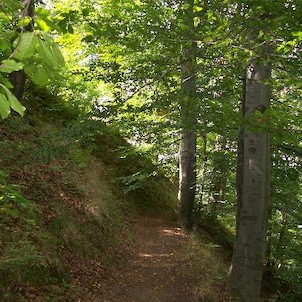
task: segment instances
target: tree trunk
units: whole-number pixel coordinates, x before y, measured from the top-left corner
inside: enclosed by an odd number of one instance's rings
[[[196,186],[196,172],[195,168],[196,162],[196,135],[195,131],[186,129],[181,129],[180,150],[179,173],[179,192],[178,196],[180,203],[180,214],[181,222],[184,227],[188,229],[191,227],[192,212],[193,210],[195,194]]]
[[[205,185],[205,177],[207,169],[207,162],[208,158],[207,149],[207,133],[206,133],[202,135],[203,142],[202,145],[201,155],[202,153],[201,160],[201,165],[199,179],[200,179],[198,184],[199,186],[198,206],[198,212],[202,211],[204,195]]]
[[[180,139],[179,162],[179,191],[178,196],[180,204],[180,217],[182,225],[186,228],[190,228],[196,188],[196,130],[197,116],[196,83],[196,50],[197,46],[195,42],[191,41],[184,46],[183,53],[183,57],[181,65],[181,97],[180,104],[181,124]],[[194,1],[191,0],[187,2],[190,6],[187,11],[187,22],[189,30],[192,32],[194,27],[193,20],[193,7]]]
[[[242,179],[237,179],[238,189],[238,208],[236,241],[234,249],[230,275],[230,286],[241,298],[243,302],[256,302],[260,301],[260,297],[262,277],[263,265],[265,261],[266,249],[266,236],[270,204],[270,141],[268,128],[265,119],[255,120],[256,128],[252,131],[246,123],[243,129],[243,138],[239,145],[243,152],[239,157],[239,163],[238,170],[242,175]],[[265,82],[269,80],[271,76],[271,67],[252,61],[247,69],[245,85],[244,113],[244,117],[248,118],[257,110],[263,113],[269,106],[271,95],[270,87]],[[257,127],[257,124],[261,123],[262,127]]]
[[[21,71],[17,71],[10,74],[10,81],[14,87],[12,89],[13,94],[19,99],[21,99],[24,93],[25,84],[26,80],[26,76],[23,70],[19,70]],[[22,29],[24,33],[24,31],[32,31],[34,26],[34,20],[33,22],[34,12],[34,1],[32,0],[21,0],[22,4],[24,5],[24,9],[22,14],[22,18],[28,16],[32,18],[30,23]]]
[[[227,141],[224,137],[219,135],[216,139],[215,150],[213,153],[213,167],[211,185],[211,197],[209,206],[210,213],[213,217],[217,217],[219,205],[224,201],[227,183],[227,179],[229,170],[229,160],[228,156],[226,152]]]

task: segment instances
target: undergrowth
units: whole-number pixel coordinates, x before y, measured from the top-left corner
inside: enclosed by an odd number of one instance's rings
[[[19,191],[18,187],[9,183],[5,174],[1,171],[0,178],[1,185],[0,190],[0,226],[1,230],[0,237],[0,293],[1,301],[15,301],[22,291],[21,285],[29,282],[32,286],[46,284],[51,285],[56,284],[64,279],[64,275],[60,261],[53,244],[56,239],[49,233],[41,227],[41,213],[36,205],[25,198]]]
[[[8,173],[1,173],[0,222],[1,226],[0,241],[0,301],[75,301],[77,296],[86,294],[95,289],[94,279],[100,279],[107,265],[113,265],[119,248],[132,236],[128,224],[137,212],[162,209],[172,207],[175,200],[175,188],[150,161],[135,154],[132,147],[127,144],[116,131],[109,128],[101,122],[92,120],[74,120],[69,123],[47,123],[37,119],[13,117],[0,123],[0,147],[2,155],[0,162],[0,169]]]
[[[194,276],[198,276],[197,289],[200,302],[234,302],[228,289],[227,282],[227,274],[229,267],[229,262],[225,254],[225,248],[217,244],[214,244],[208,233],[204,231],[199,231],[191,235],[190,241],[186,251],[186,254],[192,264],[193,271],[195,272]]]

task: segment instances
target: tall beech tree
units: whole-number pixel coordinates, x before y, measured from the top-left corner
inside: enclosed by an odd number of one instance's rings
[[[287,60],[291,60],[297,52],[297,43],[292,41],[288,42],[291,38],[291,32],[287,30],[291,26],[291,31],[298,26],[295,18],[297,2],[290,5],[281,1],[272,2],[248,1],[240,1],[241,6],[236,6],[247,20],[243,23],[247,38],[245,44],[250,51],[251,59],[248,65],[244,82],[243,112],[244,122],[241,136],[239,140],[239,151],[237,171],[237,212],[236,237],[230,274],[230,287],[237,292],[243,302],[256,302],[260,301],[263,268],[267,259],[267,233],[270,208],[271,182],[271,171],[270,133],[271,127],[273,123],[271,119],[275,114],[269,110],[271,99],[277,96],[277,82],[272,76],[272,68],[281,67],[285,70],[293,63],[288,64]],[[275,140],[279,134],[274,133]]]
[[[234,248],[230,279],[230,284],[233,289],[240,294],[244,302],[255,302],[260,301],[260,295],[262,275],[262,270],[266,256],[266,236],[270,205],[270,139],[267,122],[267,118],[258,118],[252,122],[257,124],[251,130],[251,125],[246,123],[243,128],[239,152],[242,152],[238,159],[238,203],[236,244]],[[243,107],[243,113],[246,120],[259,112],[263,115],[270,105],[271,93],[271,89],[268,83],[271,77],[271,66],[258,60],[252,60],[247,68],[244,91],[245,91]]]
[[[264,13],[255,9],[255,15],[259,14],[259,20],[264,19],[256,24],[250,21],[246,22],[247,39],[246,44],[253,50],[255,57],[249,61],[243,81],[243,95],[242,102],[243,124],[239,137],[237,167],[237,202],[236,237],[231,266],[229,283],[232,290],[237,293],[243,302],[260,302],[263,268],[266,257],[268,220],[270,208],[270,193],[271,189],[270,180],[270,142],[269,125],[266,113],[269,108],[272,95],[271,90],[271,77],[270,48],[268,38],[263,38],[264,32],[269,31],[264,21],[268,21]],[[253,16],[253,5],[247,5],[244,10]],[[251,29],[252,23],[255,28]]]
[[[185,11],[185,23],[187,26],[189,39],[183,47],[183,57],[181,63],[181,82],[180,105],[180,116],[181,122],[179,156],[179,191],[178,196],[180,204],[180,218],[182,223],[185,228],[190,228],[191,223],[191,219],[194,203],[196,187],[196,133],[198,106],[197,107],[196,81],[196,77],[197,61],[196,63],[197,47],[196,42],[192,39],[189,38],[193,36],[194,28],[193,13],[194,1],[187,1],[187,8]]]

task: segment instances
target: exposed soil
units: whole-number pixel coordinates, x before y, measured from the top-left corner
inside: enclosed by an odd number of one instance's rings
[[[144,217],[134,226],[138,237],[137,244],[130,253],[126,253],[125,257],[115,269],[107,275],[109,277],[99,281],[103,283],[101,296],[94,298],[94,301],[103,302],[197,302],[197,298],[195,286],[196,281],[193,274],[189,261],[185,259],[184,254],[185,247],[189,239],[187,235],[174,223],[162,218],[154,217]]]

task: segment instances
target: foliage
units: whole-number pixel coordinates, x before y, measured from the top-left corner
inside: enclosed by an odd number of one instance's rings
[[[24,164],[30,165],[34,161],[54,177],[60,171],[70,169],[66,162],[71,162],[83,170],[89,165],[89,155],[102,156],[106,165],[110,166],[130,198],[136,195],[141,197],[143,207],[148,206],[148,197],[143,188],[157,188],[152,201],[163,193],[156,182],[158,175],[154,166],[147,160],[138,159],[137,152],[149,156],[153,164],[161,166],[172,180],[177,177],[178,146],[180,122],[180,68],[182,60],[182,50],[189,40],[194,40],[198,46],[197,59],[198,132],[197,159],[197,172],[198,176],[195,215],[198,224],[208,217],[218,219],[228,230],[235,231],[236,199],[236,160],[238,129],[246,122],[253,131],[269,125],[272,138],[272,208],[269,235],[271,245],[267,261],[272,265],[275,277],[301,293],[300,279],[301,273],[301,231],[297,227],[301,214],[301,82],[301,0],[285,1],[194,1],[194,31],[189,31],[185,23],[186,1],[109,1],[105,0],[85,1],[49,1],[46,8],[41,4],[35,8],[35,17],[23,16],[25,7],[17,0],[5,0],[1,2],[0,25],[0,116],[6,119],[12,109],[22,115],[25,109],[10,91],[9,77],[12,73],[24,70],[30,80],[38,86],[45,85],[46,96],[31,83],[24,102],[29,105],[31,122],[40,127],[42,118],[46,120],[60,114],[64,127],[47,131],[47,135],[18,144],[14,153],[4,152],[13,163],[18,158],[16,171]],[[250,59],[260,52],[263,45],[268,45],[271,54],[263,60],[272,65],[273,73],[270,83],[273,91],[270,109],[264,113],[259,110],[247,120],[241,119],[241,108],[243,72]],[[8,219],[13,221],[15,208],[8,204],[4,208]],[[135,148],[129,148],[123,138],[107,128],[105,124],[117,129]],[[81,233],[81,229],[62,225],[58,230],[68,229],[73,234]],[[47,193],[49,177],[40,181]],[[9,147],[10,142],[2,141],[0,145],[5,152]],[[20,125],[10,135],[15,138],[22,129]],[[253,43],[249,42],[249,33],[252,28],[254,33]],[[67,209],[59,209],[64,217]],[[60,164],[52,166],[59,159]],[[66,181],[76,191],[75,186]]]
[[[247,122],[251,128],[259,130],[264,125],[263,120],[268,121],[273,141],[273,204],[270,235],[272,243],[272,256],[278,264],[282,257],[292,262],[292,256],[277,250],[280,219],[294,206],[300,214],[298,204],[301,198],[299,162],[295,170],[295,180],[278,176],[291,173],[292,167],[288,165],[278,172],[281,158],[289,156],[295,162],[300,161],[301,139],[301,86],[301,59],[299,50],[301,46],[299,2],[269,1],[194,1],[194,32],[188,33],[184,20],[185,3],[173,1],[158,2],[124,1],[96,1],[92,3],[76,1],[71,6],[60,1],[53,4],[54,13],[69,16],[69,24],[77,24],[75,30],[58,39],[64,40],[64,54],[68,59],[68,67],[67,88],[77,82],[76,89],[62,89],[60,93],[71,103],[84,104],[85,110],[118,128],[129,141],[151,156],[153,162],[163,165],[172,178],[177,174],[178,153],[180,85],[179,77],[182,47],[192,38],[196,41],[198,48],[197,92],[199,101],[197,130],[199,135],[197,154],[198,190],[196,198],[196,217],[203,215],[214,217],[226,224],[228,229],[235,231],[236,171],[236,160],[238,127]],[[273,90],[271,109],[264,114],[259,110],[248,120],[241,119],[242,78],[246,65],[266,42],[271,46],[271,56],[267,59],[273,67],[273,78],[270,84]],[[121,178],[129,191],[138,189],[151,175],[152,171],[134,170]],[[286,232],[300,236],[296,227],[297,221],[290,219]],[[298,239],[291,241],[288,236],[283,237],[284,246],[297,250]],[[254,45],[249,42],[248,33],[251,27],[255,29]],[[96,111],[90,108],[96,103]],[[298,189],[290,191],[291,186]]]
[[[49,11],[41,7],[36,7],[35,16],[31,17],[27,12],[32,4],[30,0],[24,1],[22,5],[19,0],[4,0],[1,5],[0,20],[1,27],[0,38],[1,43],[0,50],[0,112],[1,118],[8,118],[11,108],[23,116],[25,109],[9,89],[13,88],[8,75],[25,70],[26,75],[37,85],[46,85],[50,80],[55,80],[58,76],[58,72],[64,64],[64,59],[60,51],[59,46],[55,43],[53,37],[47,32],[59,29]]]
[[[0,296],[4,298],[4,302],[16,298],[13,294],[10,293],[9,288],[15,289],[29,282],[32,284],[41,284],[42,279],[47,283],[52,284],[57,282],[63,278],[59,261],[53,249],[49,246],[46,254],[41,245],[50,245],[51,236],[47,235],[41,229],[40,218],[40,214],[36,206],[22,195],[17,187],[8,183],[6,174],[1,171],[1,180],[0,223],[2,231],[0,238],[1,245],[0,246],[1,251],[0,264],[1,287]]]
[[[186,257],[188,257],[192,263],[192,267],[198,277],[197,284],[200,301],[226,301],[232,302],[237,301],[232,298],[227,286],[227,280],[228,262],[225,257],[223,248],[219,245],[212,242],[212,240],[206,232],[201,231],[197,234],[192,234],[187,249],[187,253]],[[216,290],[218,286],[220,290]]]
[[[87,280],[99,278],[105,265],[112,265],[118,250],[130,233],[127,224],[134,213],[145,207],[160,209],[173,205],[171,183],[160,176],[143,182],[141,188],[127,194],[123,193],[126,188],[120,179],[143,169],[145,164],[150,169],[152,164],[145,159],[140,158],[118,133],[100,122],[89,119],[75,120],[68,123],[49,124],[41,120],[30,121],[17,117],[13,117],[0,123],[1,135],[0,147],[3,152],[0,165],[6,168],[11,182],[19,185],[9,185],[4,179],[1,188],[4,197],[0,200],[1,232],[0,240],[1,244],[0,271],[1,276],[7,276],[0,281],[2,289],[0,296],[6,301],[20,301],[24,299],[30,301],[33,296],[46,300],[48,296],[57,301],[65,301],[75,294],[75,290],[88,286],[92,291],[96,283],[87,284]],[[71,286],[70,279],[78,280],[78,275],[85,279],[79,279],[79,283]],[[91,266],[96,268],[91,274]],[[133,151],[128,153],[127,148]]]

